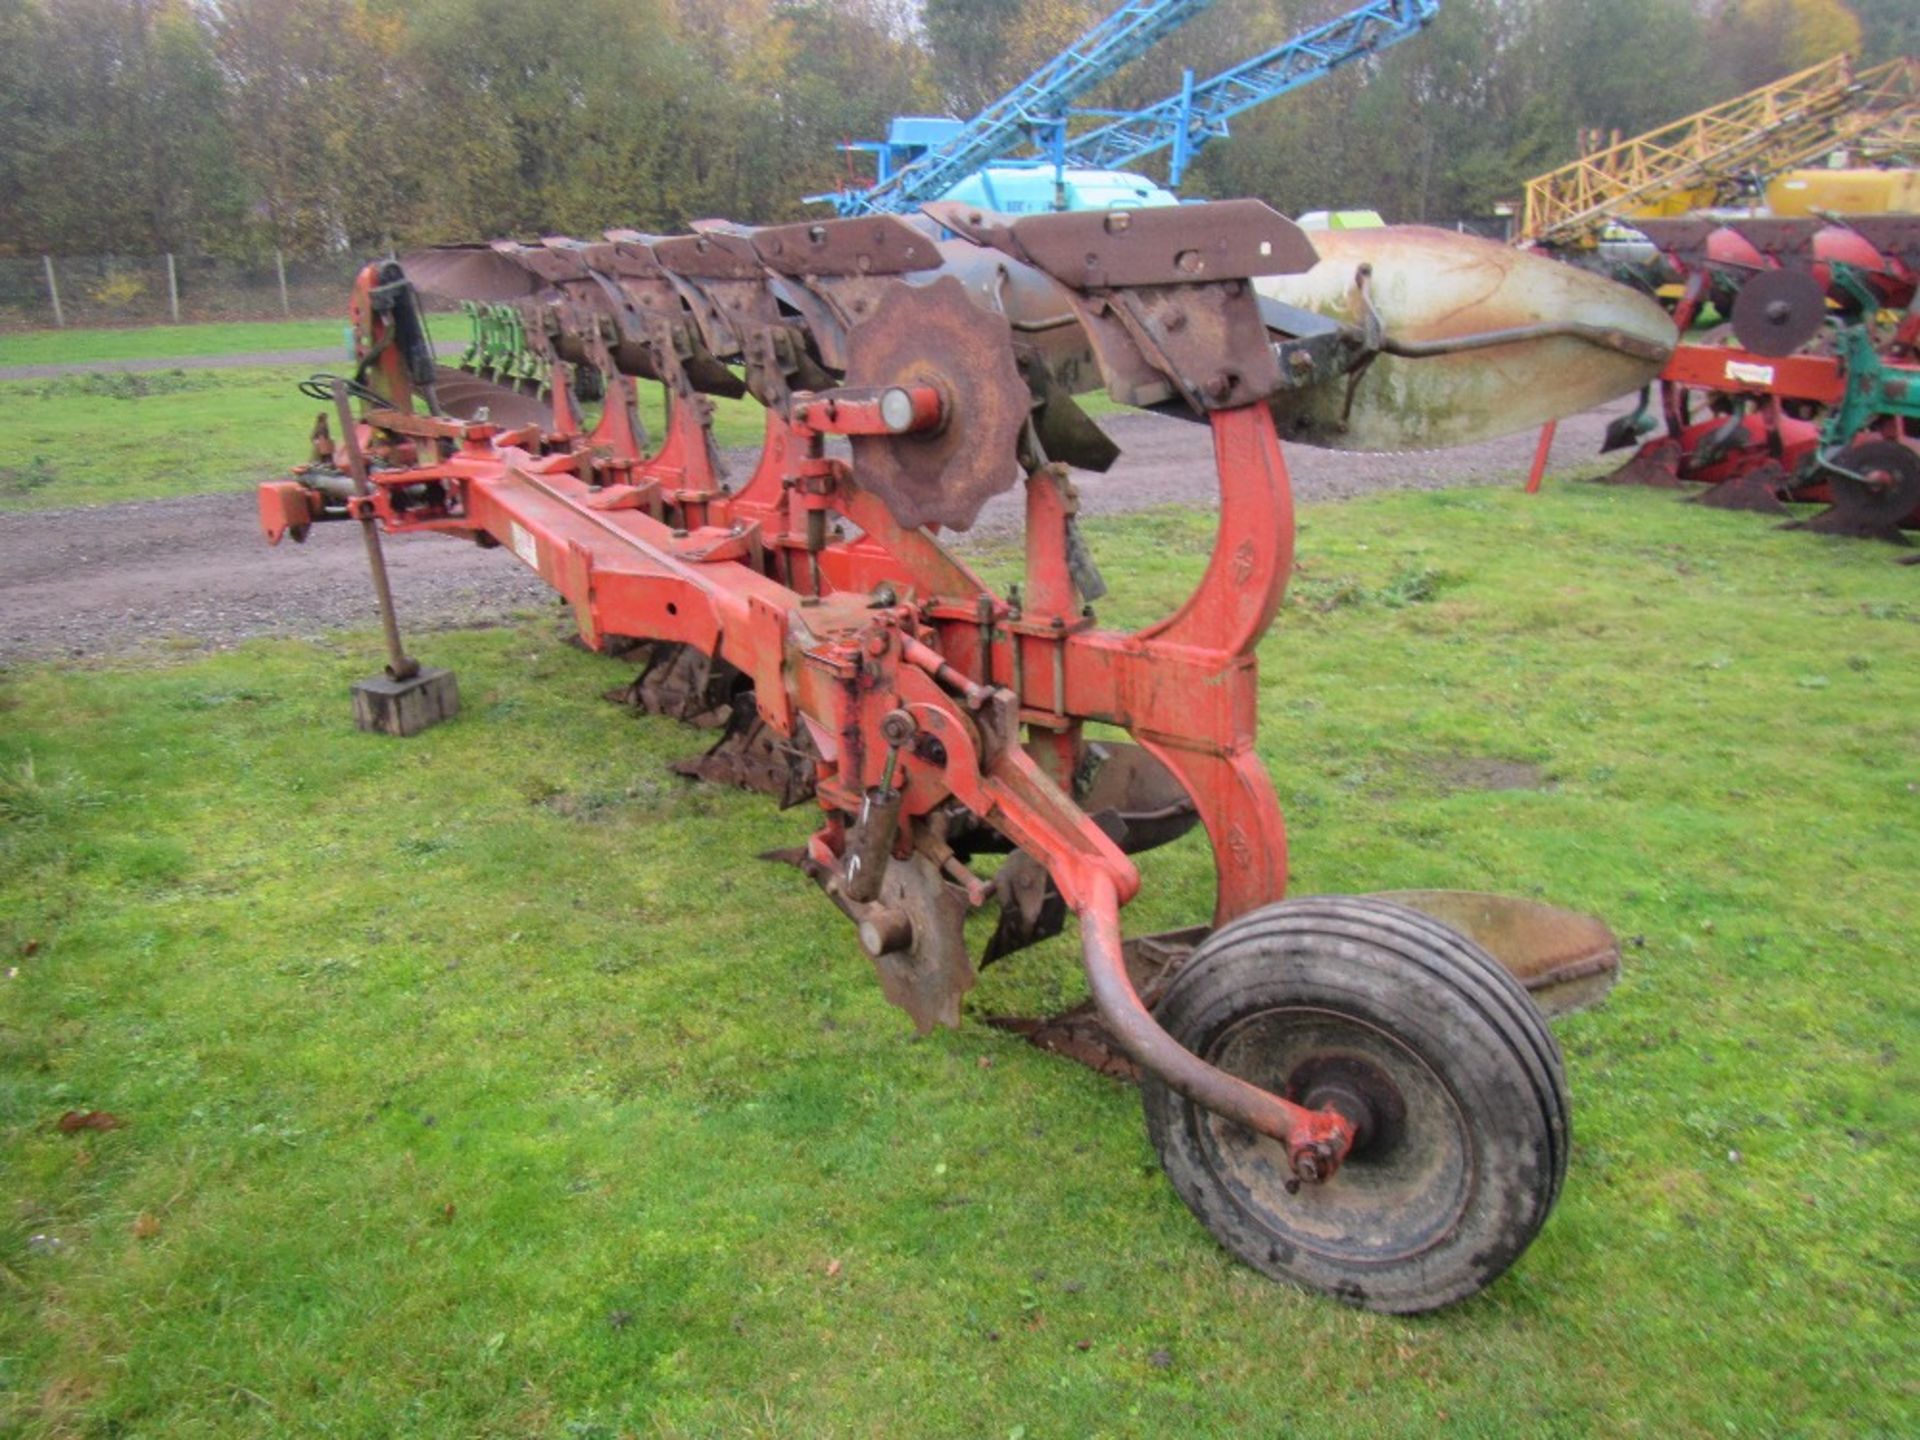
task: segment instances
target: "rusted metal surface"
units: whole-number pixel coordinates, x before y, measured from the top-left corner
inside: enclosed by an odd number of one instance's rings
[[[1167,845],[1189,832],[1200,819],[1194,803],[1176,775],[1143,746],[1119,742],[1086,742],[1072,782],[1073,797],[1099,828],[1129,856]],[[1068,910],[1040,861],[1016,851],[995,874],[990,888],[1001,909],[998,925],[980,957],[983,967],[1060,932]],[[975,840],[965,843],[974,851],[998,848]]]
[[[788,737],[770,726],[756,714],[749,703],[732,708],[722,737],[702,755],[674,762],[671,769],[682,776],[769,795],[785,810],[814,796],[814,774],[818,759],[804,731]]]
[[[630,684],[608,694],[608,698],[649,714],[665,716],[699,728],[718,728],[729,724],[751,685],[736,667],[691,645],[644,642],[624,655],[641,663],[641,670]]]
[[[366,462],[360,448],[346,382],[337,378],[332,383],[332,397],[341,426],[341,453],[346,463],[344,467],[353,484],[355,499],[353,504],[360,522],[373,591],[388,655],[386,673],[392,680],[406,680],[418,674],[420,666],[406,654],[398,628],[397,613],[385,564],[380,531],[374,511],[363,504],[372,492]]]
[[[921,1035],[937,1026],[958,1027],[962,999],[976,981],[962,929],[968,907],[965,895],[945,880],[938,865],[924,854],[890,862],[881,879],[876,903],[877,911],[859,930],[888,1000],[907,1012]]]
[[[664,269],[693,279],[738,280],[760,283],[767,271],[750,234],[734,234],[721,231],[710,231],[694,235],[662,238],[654,243],[655,256]]]
[[[515,429],[530,425],[544,427],[551,418],[552,406],[549,402],[510,386],[499,384],[448,366],[439,366],[437,372],[436,392],[443,414],[466,420],[484,419],[508,429]]]
[[[1662,251],[1692,263],[1704,259],[1707,237],[1724,226],[1724,221],[1714,216],[1683,216],[1671,218],[1648,218],[1637,221],[1635,227]]]
[[[429,247],[409,252],[401,262],[410,280],[425,293],[447,298],[497,302],[524,300],[539,294],[548,287],[510,252],[495,244],[455,244]]]
[[[897,216],[876,215],[850,220],[803,222],[758,230],[752,237],[755,252],[768,269],[784,275],[833,277],[897,275],[939,267],[940,257],[931,237]]]
[[[1830,491],[1831,507],[1794,527],[1822,533],[1906,543],[1901,530],[1920,515],[1920,453],[1893,439],[1863,440],[1823,461],[1821,474]]]
[[[1649,443],[1610,474],[1601,477],[1601,483],[1677,489],[1683,487],[1680,472],[1682,452],[1679,440],[1664,438]]]
[[[1691,497],[1692,501],[1708,507],[1785,516],[1789,512],[1786,501],[1796,488],[1793,479],[1778,461],[1768,458]]]
[[[1776,270],[1756,275],[1741,288],[1731,318],[1734,334],[1742,346],[1760,355],[1776,358],[1793,354],[1818,333],[1826,318],[1826,297],[1823,287],[1808,271]]]
[[[1019,218],[1008,229],[1013,253],[1072,288],[1086,290],[1236,280],[1306,271],[1320,259],[1314,243],[1299,227],[1257,201],[1211,203],[1205,225],[1196,224],[1180,209],[1153,208],[1033,215]]]
[[[898,524],[909,529],[931,524],[958,530],[968,529],[987,500],[1012,488],[1022,477],[1015,446],[1032,404],[1028,389],[1017,368],[1005,322],[969,302],[959,281],[945,277],[926,287],[893,286],[872,315],[849,333],[845,381],[853,388],[935,387],[949,412],[939,428],[896,434],[855,434],[851,441],[859,484],[886,504]]]
[[[1380,891],[1377,896],[1436,918],[1471,938],[1519,980],[1545,1014],[1554,1017],[1600,1004],[1618,978],[1621,956],[1617,938],[1598,917],[1541,902],[1482,892],[1455,890]]]

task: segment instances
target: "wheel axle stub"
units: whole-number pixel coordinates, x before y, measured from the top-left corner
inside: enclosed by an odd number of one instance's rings
[[[1287,1140],[1287,1158],[1294,1182],[1316,1184],[1331,1180],[1354,1144],[1355,1130],[1352,1120],[1336,1107],[1302,1107]]]
[[[1345,1118],[1353,1135],[1348,1155],[1365,1155],[1392,1145],[1406,1119],[1406,1102],[1386,1071],[1357,1054],[1333,1053],[1313,1056],[1295,1068],[1279,1091],[1285,1098],[1310,1110],[1330,1110]]]

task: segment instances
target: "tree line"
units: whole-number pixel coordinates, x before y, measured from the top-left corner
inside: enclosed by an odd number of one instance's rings
[[[1113,0],[576,0],[537,6],[519,0],[0,0],[0,252],[312,255],[451,239],[678,227],[702,215],[765,223],[813,213],[800,200],[861,173],[836,142],[880,136],[896,113],[968,113],[1024,76],[1113,4]],[[1284,211],[1370,206],[1398,221],[1485,215],[1530,175],[1572,157],[1582,128],[1639,132],[1846,49],[1868,61],[1920,49],[1920,7],[1904,0],[1443,0],[1440,20],[1425,35],[1244,117],[1189,171],[1185,194],[1260,196]],[[1204,78],[1346,8],[1350,0],[1223,0],[1091,98],[1111,108],[1148,103],[1177,89],[1182,65]]]

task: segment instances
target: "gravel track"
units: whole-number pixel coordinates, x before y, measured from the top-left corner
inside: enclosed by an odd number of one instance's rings
[[[79,374],[162,371],[343,364],[343,346],[329,348],[293,350],[169,358],[149,358],[0,366],[0,381],[43,379]]]
[[[45,379],[79,374],[299,366],[342,367],[346,365],[344,342],[330,347],[167,358],[141,358],[32,364],[0,365],[0,381]],[[465,348],[458,344],[441,344],[437,353],[448,363]]]
[[[343,523],[316,527],[306,545],[266,546],[260,538],[251,491],[0,516],[0,663],[113,655],[161,641],[192,647],[221,647],[264,634],[308,636],[376,624],[357,527]],[[409,631],[499,623],[519,611],[554,604],[551,591],[505,554],[426,535],[388,537],[387,554],[402,622]],[[1385,490],[1519,482],[1533,456],[1534,432],[1448,451],[1397,455],[1346,455],[1294,446],[1286,452],[1297,499],[1310,505]],[[1149,415],[1125,413],[1102,422],[1125,453],[1109,474],[1076,476],[1085,514],[1111,514],[1171,503],[1209,504],[1216,493],[1207,433],[1201,426]],[[1596,455],[1605,422],[1618,406],[1562,421],[1554,455],[1562,467]],[[1004,539],[1023,523],[1018,490],[993,499],[957,549]],[[745,474],[750,456],[728,456],[734,474]]]

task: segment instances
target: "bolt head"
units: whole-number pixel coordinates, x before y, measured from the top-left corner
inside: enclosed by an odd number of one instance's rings
[[[912,715],[903,709],[897,709],[889,712],[882,720],[880,727],[883,737],[892,745],[902,745],[916,733],[917,726]]]

